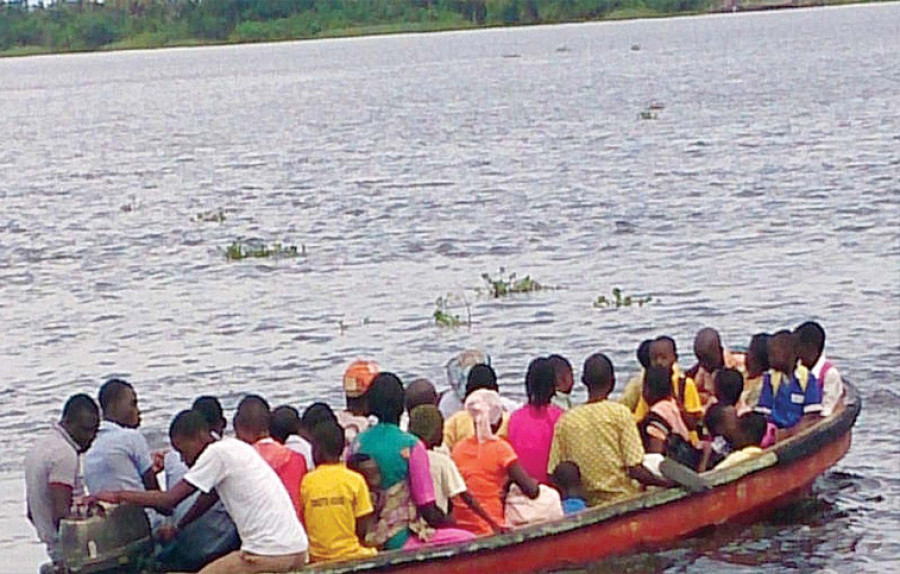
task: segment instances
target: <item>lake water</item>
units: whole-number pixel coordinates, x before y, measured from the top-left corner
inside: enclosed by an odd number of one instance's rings
[[[427,376],[443,385],[442,365],[461,348],[476,346],[491,351],[506,394],[522,397],[526,363],[536,355],[562,351],[577,365],[595,349],[612,355],[622,384],[635,366],[633,352],[640,339],[664,333],[677,337],[687,366],[695,330],[712,324],[732,347],[745,346],[751,335],[817,319],[826,325],[829,355],[860,388],[865,403],[848,456],[816,484],[816,497],[766,523],[720,531],[661,552],[633,557],[597,571],[744,572],[900,572],[900,463],[897,370],[900,354],[900,3],[861,7],[263,45],[0,60],[0,530],[4,572],[34,572],[44,554],[24,516],[22,458],[35,432],[47,426],[71,392],[91,392],[110,374],[134,381],[144,410],[144,429],[153,446],[163,446],[170,418],[202,392],[220,395],[229,410],[249,390],[302,407],[317,398],[340,403],[340,374],[352,358],[373,357],[405,378]],[[222,250],[238,236],[305,246],[306,256],[293,259],[228,262]],[[561,289],[491,301],[474,290],[501,267]],[[471,301],[472,329],[439,329],[431,321],[436,297],[449,293]],[[657,300],[642,308],[594,310],[592,301],[616,287]],[[192,221],[198,213],[223,209],[222,223]],[[663,104],[654,120],[639,117],[652,103]]]

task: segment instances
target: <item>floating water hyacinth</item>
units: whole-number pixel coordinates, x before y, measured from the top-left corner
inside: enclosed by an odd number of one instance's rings
[[[261,240],[255,239],[243,240],[239,239],[233,241],[226,249],[225,254],[226,258],[233,261],[255,258],[291,258],[306,255],[306,249],[304,244],[299,250],[296,245],[284,245],[280,243],[276,243],[269,245]]]
[[[435,302],[435,309],[432,316],[437,326],[451,328],[457,328],[461,326],[471,326],[471,306],[468,300],[464,295],[460,296],[450,294],[438,297]],[[453,312],[453,307],[459,304],[464,305],[466,310],[466,318],[462,319],[459,315]]]
[[[212,210],[196,214],[196,216],[192,218],[192,221],[198,222],[221,223],[226,220],[226,215],[223,209],[219,209],[217,210]]]
[[[548,288],[532,278],[528,275],[522,278],[518,278],[516,273],[506,273],[504,268],[501,267],[499,271],[499,277],[496,278],[487,273],[482,274],[482,278],[486,284],[489,295],[494,298],[498,298],[514,294],[525,293],[529,293],[543,290]]]
[[[652,302],[653,296],[639,296],[625,295],[619,287],[612,288],[612,298],[608,298],[604,295],[599,296],[593,303],[594,308],[617,308],[636,306],[641,307]]]

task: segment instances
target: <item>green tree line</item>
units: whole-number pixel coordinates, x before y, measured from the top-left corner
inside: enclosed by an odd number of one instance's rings
[[[29,8],[23,4],[0,4],[0,51],[10,52],[91,50],[107,48],[151,47],[197,43],[267,41],[410,30],[432,30],[484,26],[528,24],[591,20],[620,15],[645,15],[703,11],[709,7],[711,0],[112,0],[100,4],[81,1],[60,1],[47,7]]]

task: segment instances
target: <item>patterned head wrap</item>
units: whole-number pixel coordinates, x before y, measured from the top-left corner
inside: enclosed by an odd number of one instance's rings
[[[469,349],[463,352],[449,361],[446,366],[449,386],[461,401],[464,399],[467,380],[469,372],[475,365],[482,364],[490,365],[490,356],[482,350]]]
[[[502,420],[503,408],[499,393],[492,390],[480,389],[471,393],[465,401],[465,409],[473,418],[476,437],[480,444],[492,440],[498,440],[497,436],[493,431],[493,426]]]

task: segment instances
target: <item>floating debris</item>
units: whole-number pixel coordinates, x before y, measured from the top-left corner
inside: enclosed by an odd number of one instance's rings
[[[612,298],[608,298],[604,295],[599,296],[593,303],[593,308],[613,308],[617,309],[623,307],[630,307],[635,305],[641,307],[652,302],[653,298],[649,295],[644,297],[639,296],[625,295],[619,287],[612,288]]]
[[[221,223],[226,220],[226,215],[223,209],[219,209],[217,210],[212,210],[196,214],[196,216],[192,218],[192,221],[198,222]]]
[[[490,297],[497,298],[513,294],[537,292],[548,288],[527,275],[519,280],[516,273],[505,274],[505,269],[501,267],[499,271],[500,277],[496,279],[487,273],[482,274],[482,278],[486,284]]]
[[[571,52],[570,48],[566,45],[562,45],[555,49],[557,53],[566,53]]]
[[[663,102],[657,101],[653,101],[648,105],[648,110],[653,110],[657,111],[665,109],[665,105]]]
[[[299,251],[296,245],[285,245],[281,243],[276,243],[269,245],[258,239],[239,240],[232,241],[225,251],[225,255],[228,260],[240,260],[254,258],[291,258],[301,256],[306,256],[306,250],[305,245],[301,245]]]
[[[502,54],[502,58],[509,59],[521,58],[521,54],[515,53],[508,53],[506,54]]]
[[[136,198],[136,196],[132,194],[129,202],[120,206],[120,211],[124,213],[130,213],[135,211],[139,208]]]
[[[435,309],[432,315],[436,325],[440,327],[453,328],[457,328],[464,325],[471,327],[471,305],[465,296],[456,296],[448,293],[447,295],[438,297],[435,302]],[[459,315],[453,312],[454,303],[460,303],[464,303],[466,310],[466,318],[462,319]]]
[[[638,114],[638,118],[642,120],[654,120],[658,119],[658,115],[655,111],[649,110],[643,110]]]
[[[631,45],[631,51],[639,51],[642,49],[640,44],[639,44],[636,43]]]

